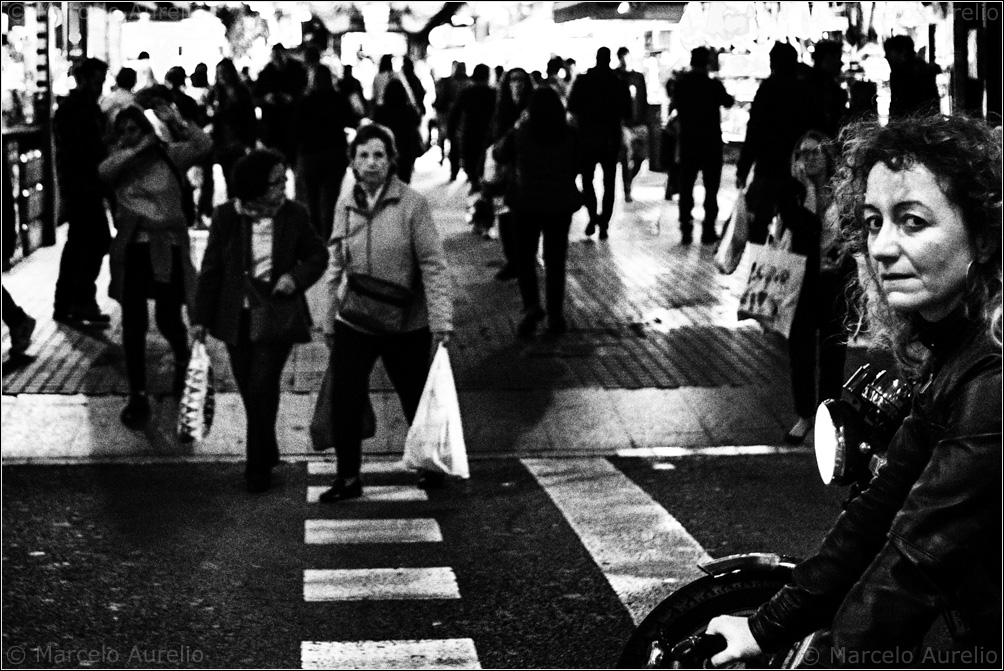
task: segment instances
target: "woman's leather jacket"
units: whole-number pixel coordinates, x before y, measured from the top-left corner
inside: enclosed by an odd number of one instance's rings
[[[890,445],[887,461],[866,491],[848,504],[816,555],[796,566],[791,583],[758,610],[750,620],[751,631],[762,648],[768,651],[821,628],[832,627],[834,665],[923,664],[920,644],[937,616],[947,610],[955,612],[955,649],[999,655],[1001,643],[1001,524],[1002,357],[1000,346],[993,343],[986,327],[968,320],[958,311],[940,322],[924,326],[920,339],[932,352],[930,378],[915,392],[912,410]]]

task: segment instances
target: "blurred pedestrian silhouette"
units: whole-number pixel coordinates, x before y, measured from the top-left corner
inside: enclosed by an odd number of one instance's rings
[[[718,213],[718,198],[723,159],[720,107],[732,107],[735,99],[727,93],[721,81],[709,76],[711,53],[705,46],[691,50],[691,70],[679,74],[667,88],[671,91],[670,116],[676,111],[679,126],[680,182],[679,218],[682,244],[692,243],[693,191],[698,173],[702,174],[705,195],[701,242],[707,244],[717,240],[716,222]]]
[[[647,123],[648,101],[647,86],[644,74],[630,69],[628,64],[629,50],[625,47],[620,47],[617,52],[618,66],[613,72],[628,86],[631,99],[631,114],[624,124],[619,160],[621,167],[625,202],[632,202],[631,188],[634,179],[640,170],[642,164],[648,156],[648,128]]]
[[[423,153],[424,143],[420,129],[421,119],[418,112],[411,102],[404,83],[399,79],[393,79],[388,82],[383,94],[383,102],[375,107],[372,117],[373,121],[389,128],[393,132],[398,151],[397,174],[403,182],[410,183],[416,159]]]
[[[884,42],[885,57],[890,67],[890,100],[889,115],[891,119],[917,114],[939,112],[940,100],[936,80],[939,68],[926,62],[916,54],[913,39],[905,35],[897,35],[889,38]]]
[[[600,240],[606,239],[614,205],[616,169],[622,140],[623,123],[631,118],[632,106],[629,88],[610,68],[611,51],[606,47],[601,47],[597,50],[595,66],[575,80],[568,98],[568,112],[573,115],[577,123],[582,141],[581,152],[581,170],[584,201],[590,218],[584,234],[591,236],[598,228]],[[597,164],[601,169],[603,176],[602,208],[599,210],[593,181]]]
[[[482,63],[475,67],[470,79],[470,84],[463,89],[452,108],[448,124],[448,131],[451,138],[459,135],[463,168],[467,176],[472,192],[480,191],[486,145],[495,104],[495,93],[489,84],[491,72],[488,66]]]
[[[797,78],[797,52],[790,44],[777,42],[770,52],[771,75],[760,84],[752,104],[746,135],[737,166],[736,187],[742,189],[745,185],[751,169],[755,163],[754,177],[747,191],[747,202],[753,216],[749,230],[749,241],[760,244],[766,240],[768,227],[776,212],[779,195],[789,184],[791,177],[791,154],[797,142],[812,126],[813,120],[818,118],[818,105],[812,99],[806,85]]]

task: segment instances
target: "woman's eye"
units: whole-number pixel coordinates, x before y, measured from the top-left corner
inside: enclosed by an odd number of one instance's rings
[[[864,226],[867,232],[872,233],[876,233],[882,228],[882,221],[880,217],[872,215],[873,216],[865,216],[864,221]]]
[[[902,223],[903,227],[908,230],[919,230],[927,226],[928,222],[922,218],[911,214],[903,216]]]

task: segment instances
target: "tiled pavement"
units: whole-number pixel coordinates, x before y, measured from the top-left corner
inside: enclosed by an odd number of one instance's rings
[[[456,290],[456,334],[450,354],[459,389],[468,447],[472,454],[601,453],[632,447],[775,443],[791,420],[787,357],[783,341],[763,333],[751,322],[736,323],[735,312],[744,269],[727,278],[714,271],[710,247],[679,245],[676,204],[662,201],[664,175],[643,172],[635,184],[633,203],[623,203],[620,194],[608,242],[591,241],[583,237],[584,212],[574,219],[569,252],[567,304],[568,334],[558,340],[544,336],[528,342],[515,337],[520,304],[515,282],[499,283],[492,277],[502,262],[499,242],[471,235],[465,220],[466,184],[446,182],[446,171],[428,156],[420,161],[414,185],[429,196],[445,243]],[[216,342],[209,351],[217,365],[220,399],[217,420],[209,439],[199,446],[179,446],[172,436],[176,401],[167,395],[173,362],[166,344],[153,329],[149,346],[151,392],[157,397],[158,418],[144,435],[121,428],[117,418],[126,392],[117,304],[105,297],[101,305],[114,316],[111,329],[75,329],[51,321],[51,298],[58,266],[59,246],[41,250],[3,276],[4,286],[40,324],[28,356],[10,358],[8,329],[3,329],[3,456],[5,461],[45,458],[210,457],[243,453],[243,419],[223,348]],[[285,372],[281,424],[283,450],[291,455],[309,453],[305,430],[328,352],[320,339],[295,349]],[[399,453],[406,428],[386,377],[378,368],[371,382],[379,429],[366,452]],[[309,293],[316,318],[323,316],[323,281]],[[725,185],[720,196],[721,212],[729,213],[736,194]],[[197,255],[204,247],[205,233],[193,233]],[[722,185],[733,182],[727,165]],[[106,269],[98,287],[108,286]]]

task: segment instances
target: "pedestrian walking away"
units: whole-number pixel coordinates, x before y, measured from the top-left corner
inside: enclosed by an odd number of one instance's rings
[[[329,503],[362,496],[363,486],[361,478],[363,418],[369,391],[369,377],[376,360],[380,358],[400,400],[408,425],[414,420],[429,369],[432,351],[450,342],[453,315],[452,290],[442,245],[427,199],[402,182],[394,173],[397,152],[392,131],[376,123],[361,127],[349,147],[356,184],[339,199],[330,244],[328,318],[324,329],[329,346],[332,384],[332,431],[337,460],[337,476],[319,500]],[[418,485],[425,489],[443,484],[443,474],[421,472]]]
[[[717,240],[718,193],[720,184],[723,160],[720,107],[731,108],[735,99],[727,93],[721,81],[710,77],[711,53],[705,46],[691,50],[690,70],[681,74],[666,86],[671,93],[670,116],[676,113],[679,127],[680,182],[679,217],[682,244],[686,245],[692,243],[692,223],[694,203],[693,191],[698,174],[702,175],[705,194],[701,240],[702,244],[711,244]]]
[[[308,211],[299,203],[285,199],[286,167],[283,156],[274,150],[256,150],[238,160],[233,169],[233,198],[215,210],[199,278],[192,319],[194,340],[203,341],[207,332],[225,343],[246,416],[246,482],[249,492],[263,492],[270,487],[272,470],[281,460],[276,434],[282,372],[294,343],[309,341],[309,325],[301,332],[256,333],[257,323],[252,323],[252,311],[275,296],[295,298],[299,321],[311,322],[304,292],[322,276],[328,258],[324,243],[311,225]],[[294,322],[261,325],[281,328]]]
[[[611,51],[605,46],[597,50],[595,67],[576,78],[568,98],[568,111],[576,121],[582,142],[580,159],[584,202],[589,215],[585,235],[592,236],[598,228],[600,240],[607,239],[615,198],[615,181],[618,158],[623,138],[623,123],[631,117],[632,106],[629,88],[610,68]],[[602,209],[597,208],[597,198],[593,182],[597,165],[601,169],[603,177]]]

